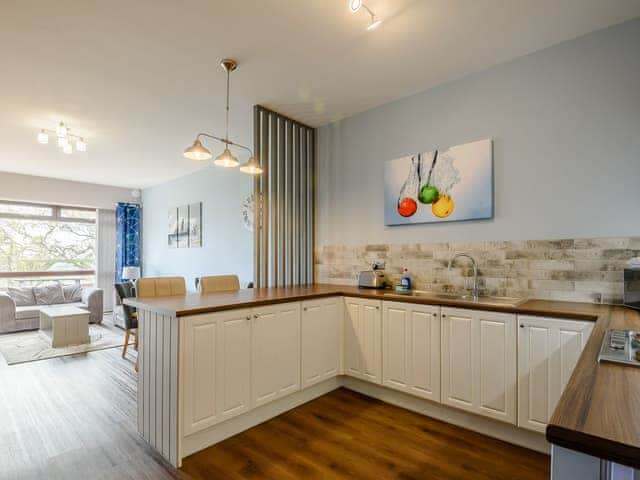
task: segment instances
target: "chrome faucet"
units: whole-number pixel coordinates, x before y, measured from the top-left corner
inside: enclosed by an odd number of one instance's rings
[[[471,255],[464,253],[456,253],[449,261],[448,266],[448,270],[451,271],[453,262],[456,258],[460,257],[464,257],[468,258],[472,261],[474,278],[473,283],[473,289],[472,294],[474,299],[478,299],[478,272],[477,263],[475,259]]]

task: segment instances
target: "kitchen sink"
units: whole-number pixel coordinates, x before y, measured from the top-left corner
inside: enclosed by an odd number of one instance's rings
[[[474,304],[516,307],[525,301],[526,298],[483,295],[475,296],[468,294],[453,294],[422,291],[412,291],[407,293],[399,292],[388,292],[383,295],[394,297],[417,297],[435,300],[444,300]]]

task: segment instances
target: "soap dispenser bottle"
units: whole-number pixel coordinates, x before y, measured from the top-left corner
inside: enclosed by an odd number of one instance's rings
[[[412,289],[411,279],[409,275],[409,272],[407,268],[404,268],[403,271],[402,278],[401,276],[400,284],[403,290],[408,291]]]

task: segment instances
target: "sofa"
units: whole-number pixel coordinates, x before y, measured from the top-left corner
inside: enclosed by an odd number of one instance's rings
[[[89,288],[76,285],[63,285],[57,282],[51,282],[31,287],[24,287],[8,288],[6,292],[0,292],[0,333],[5,333],[37,329],[39,328],[39,321],[40,307],[62,307],[75,306],[89,311],[90,315],[89,319],[90,323],[101,324],[103,319],[103,289]]]

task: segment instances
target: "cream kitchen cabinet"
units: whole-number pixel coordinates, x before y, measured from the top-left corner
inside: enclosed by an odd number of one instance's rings
[[[517,372],[516,365],[517,360],[516,349],[517,340],[516,315],[510,314],[466,309],[443,307],[441,311],[442,321],[442,403],[509,423],[516,423]]]
[[[383,385],[427,399],[440,402],[440,345],[441,341],[440,314],[440,307],[435,306],[383,301],[382,335]]]
[[[302,303],[301,332],[301,386],[304,388],[336,376],[340,373],[340,369],[342,346],[343,310],[344,310],[342,297],[332,297],[330,298],[306,301]]]
[[[217,423],[250,410],[250,378],[251,310],[243,309],[219,313],[207,314],[184,318],[183,372],[184,392],[183,400],[184,434],[190,434],[205,429]]]
[[[351,376],[375,383],[382,384],[382,355],[381,334],[382,322],[381,301],[349,297],[345,297],[345,323],[344,327],[345,345],[345,374]]]
[[[262,307],[253,309],[251,344],[252,360],[251,376],[252,401],[254,408],[294,392],[300,390],[300,303],[286,303]]]
[[[534,316],[518,315],[518,426],[543,433],[554,409],[584,347],[593,329],[593,322],[577,321]]]

